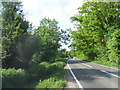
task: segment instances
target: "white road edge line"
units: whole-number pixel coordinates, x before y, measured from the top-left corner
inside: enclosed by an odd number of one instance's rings
[[[68,62],[67,60],[67,65],[71,73],[77,84],[81,90],[84,90],[82,86],[75,76],[70,67],[68,63]]]
[[[84,65],[89,67],[93,67],[92,66],[82,63]]]
[[[99,64],[91,62],[88,63],[92,63],[95,64],[105,67],[110,68],[116,70],[120,70],[120,69],[118,69],[111,67]],[[79,58],[80,61],[86,62],[88,61],[80,60]]]
[[[120,76],[107,72],[103,70],[100,70],[103,72],[111,75],[115,77],[120,78]]]

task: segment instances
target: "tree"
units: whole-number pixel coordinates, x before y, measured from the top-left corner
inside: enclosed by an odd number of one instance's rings
[[[38,56],[40,55],[41,58],[39,58],[40,60],[45,61],[49,61],[53,60],[56,56],[58,52],[58,48],[61,46],[60,43],[59,43],[62,37],[62,31],[58,25],[57,26],[58,22],[54,19],[52,20],[48,18],[49,19],[45,18],[40,21],[40,25],[36,31],[35,30],[35,35],[39,37],[41,48],[40,46],[40,51]]]
[[[81,52],[81,54],[86,56],[90,59],[104,60],[108,60],[108,61],[117,63],[119,59],[119,52],[120,52],[119,48],[120,42],[119,44],[120,30],[120,24],[119,26],[120,20],[120,16],[119,18],[120,12],[120,2],[85,2],[82,7],[78,8],[78,10],[79,14],[75,16],[71,17],[71,19],[73,22],[77,22],[76,25],[77,31],[74,31],[73,30],[71,38],[72,36],[74,43],[71,45],[74,47],[75,47],[77,53],[78,51],[79,55]]]
[[[67,49],[63,49],[59,50],[59,57],[62,58],[66,58],[70,57],[68,53],[69,52],[65,50]]]
[[[22,41],[24,41],[24,38],[28,35],[29,35],[27,31],[27,30],[29,27],[29,22],[24,19],[23,10],[22,11],[22,6],[21,2],[3,2],[1,3],[2,5],[2,57],[3,67],[8,67],[12,66],[13,68],[13,63],[15,63],[16,59],[17,61],[18,55],[17,50],[19,46],[20,46]]]

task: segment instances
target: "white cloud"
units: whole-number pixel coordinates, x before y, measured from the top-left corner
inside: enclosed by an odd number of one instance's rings
[[[62,16],[61,9],[61,7],[56,7],[54,8],[50,9],[52,10],[48,9],[44,10],[43,12],[43,16],[48,17],[52,19],[55,19],[53,18],[57,19],[61,18],[59,17]]]
[[[70,21],[70,17],[77,13],[77,8],[81,6],[82,6],[83,0],[22,0],[25,11],[27,11],[28,12],[26,16],[27,20],[28,20],[32,23],[37,27],[39,24],[40,20],[44,18],[44,17],[48,17],[52,19],[55,18],[59,23],[61,27],[62,25],[63,30],[65,27],[65,29],[67,28],[71,28],[71,24],[72,25]]]
[[[69,3],[65,8],[64,10],[69,14],[73,14],[77,13],[77,8],[81,7],[83,3],[83,0],[68,0],[69,2]]]
[[[37,10],[39,7],[39,3],[40,5],[39,0],[22,0],[22,2],[24,6],[25,9],[31,11]]]
[[[31,22],[33,26],[38,27],[40,25],[40,21],[36,16],[36,19],[34,15],[30,15],[32,16],[28,16],[25,18]]]

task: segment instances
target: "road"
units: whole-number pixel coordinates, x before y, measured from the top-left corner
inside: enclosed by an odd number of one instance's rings
[[[82,61],[80,60],[76,60],[70,59],[68,62],[67,67],[68,65],[69,72],[71,73],[72,79],[73,77],[75,82],[76,80],[76,85],[77,87],[75,88],[84,88],[80,90],[99,90],[101,88],[102,88],[101,90],[120,90],[120,85],[119,87],[120,81],[120,70],[119,70],[112,68],[97,64],[89,62]]]

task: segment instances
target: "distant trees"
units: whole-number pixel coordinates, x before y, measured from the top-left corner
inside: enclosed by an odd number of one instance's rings
[[[71,46],[74,47],[78,57],[82,57],[87,59],[88,58],[94,60],[106,60],[111,62],[118,63],[119,59],[120,51],[120,2],[85,2],[82,7],[78,8],[78,14],[72,17],[71,18],[72,21],[77,23],[76,24],[77,31],[70,32],[72,33],[73,42],[74,41]]]
[[[60,50],[59,51],[59,57],[63,58],[67,58],[70,57],[70,56],[67,50],[66,49],[62,49]]]
[[[48,18],[45,18],[40,21],[40,25],[36,30],[34,34],[35,35],[39,38],[40,42],[39,41],[40,45],[40,48],[38,49],[40,49],[38,53],[37,54],[36,59],[38,56],[40,60],[45,61],[50,61],[54,59],[55,59],[55,58],[58,53],[58,48],[60,48],[61,44],[60,46],[60,42],[63,36],[62,35],[64,31],[58,27],[57,23],[58,25],[58,22],[54,19],[52,20]]]

